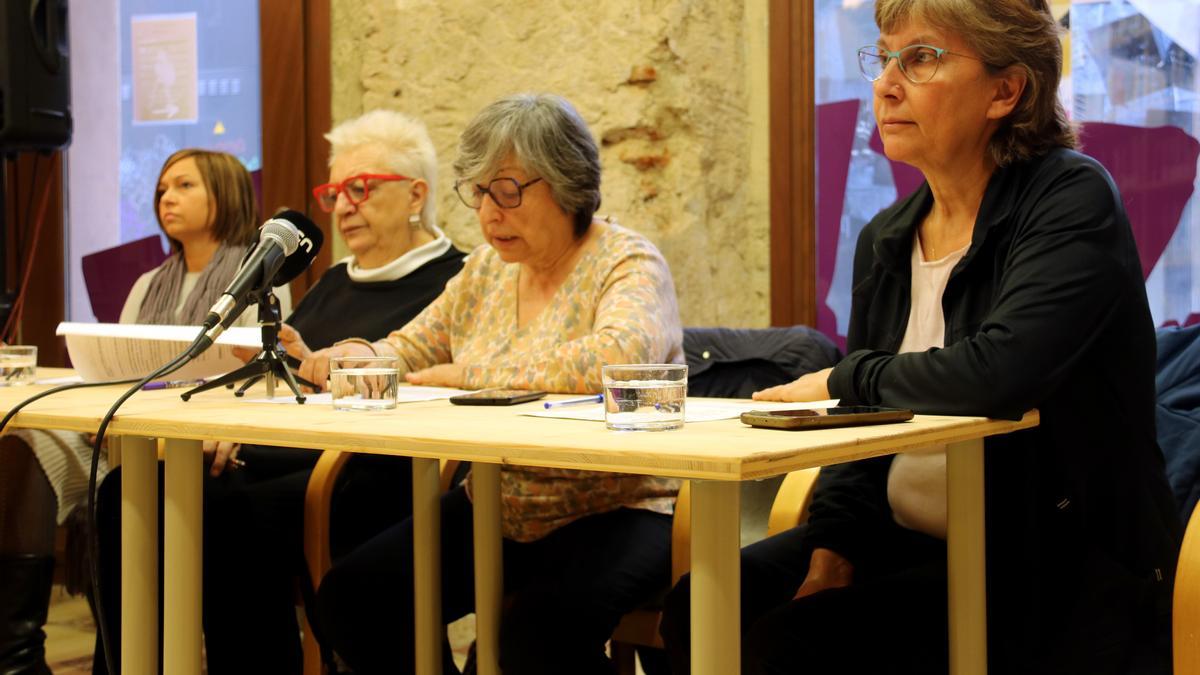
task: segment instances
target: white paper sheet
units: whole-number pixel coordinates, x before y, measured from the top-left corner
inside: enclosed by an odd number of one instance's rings
[[[828,400],[797,403],[793,402],[768,402],[764,401],[724,402],[697,401],[688,399],[685,409],[685,423],[705,422],[739,418],[742,413],[753,410],[818,409],[837,406],[838,400]],[[523,411],[516,414],[536,417],[593,421],[604,421],[604,406],[600,404],[592,404]]]
[[[139,378],[169,362],[191,344],[200,330],[199,326],[171,326],[62,322],[55,333],[65,337],[71,363],[85,382]],[[258,327],[233,327],[223,333],[209,350],[167,377],[172,380],[187,380],[207,378],[227,372],[242,365],[242,361],[233,355],[232,348],[236,346],[261,349],[261,333]]]
[[[53,385],[70,384],[83,382],[83,379],[77,375],[73,376],[69,376],[50,378],[40,378],[35,380],[34,384],[45,385]]]

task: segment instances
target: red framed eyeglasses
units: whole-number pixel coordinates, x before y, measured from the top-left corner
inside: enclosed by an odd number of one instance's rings
[[[326,212],[332,212],[335,207],[339,193],[344,193],[351,204],[356,206],[369,199],[371,181],[381,181],[379,182],[413,180],[411,177],[397,174],[359,174],[345,179],[339,183],[327,183],[313,188],[312,193],[321,209]]]

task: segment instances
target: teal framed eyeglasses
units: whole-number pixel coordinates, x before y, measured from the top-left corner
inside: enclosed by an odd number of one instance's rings
[[[935,76],[944,55],[951,55],[983,61],[976,57],[924,44],[913,44],[896,51],[892,51],[876,45],[863,46],[857,50],[860,73],[868,82],[874,82],[881,78],[891,60],[895,60],[898,66],[907,79],[915,84],[922,84],[928,82]]]

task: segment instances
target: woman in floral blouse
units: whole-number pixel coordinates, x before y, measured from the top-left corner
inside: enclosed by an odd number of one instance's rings
[[[601,390],[601,366],[606,363],[683,362],[682,335],[672,278],[661,253],[644,237],[594,215],[600,203],[600,167],[597,147],[584,122],[568,101],[549,95],[518,95],[499,100],[483,110],[464,131],[455,167],[458,196],[476,211],[486,243],[474,251],[441,296],[409,324],[380,341],[351,340],[316,353],[302,364],[301,374],[311,381],[324,382],[330,356],[396,354],[410,383],[473,388],[508,387],[590,394]],[[623,614],[641,605],[670,582],[670,518],[679,482],[672,479],[505,465],[501,474],[505,600],[501,626],[500,664],[504,673],[611,673],[604,645]],[[327,642],[358,674],[408,672],[413,668],[412,522],[407,519],[340,560],[320,584],[318,606]],[[451,621],[473,611],[472,514],[468,481],[442,497],[443,618]],[[448,658],[446,672],[457,672]]]

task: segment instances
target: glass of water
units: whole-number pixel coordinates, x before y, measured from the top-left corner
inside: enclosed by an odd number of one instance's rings
[[[0,346],[0,386],[16,386],[32,384],[35,380],[37,359],[37,346]]]
[[[604,389],[606,427],[612,430],[645,431],[662,431],[682,428],[684,424],[687,387],[687,366],[675,364],[626,364],[622,365],[605,365],[602,369]]]
[[[397,403],[398,371],[398,356],[344,356],[330,358],[330,381],[333,409],[338,410],[383,410],[395,408]]]

